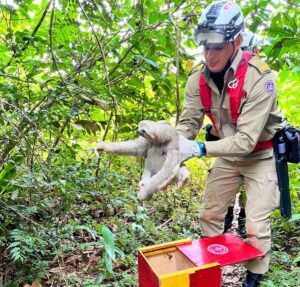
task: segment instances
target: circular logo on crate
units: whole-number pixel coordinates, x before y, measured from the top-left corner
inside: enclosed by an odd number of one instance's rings
[[[226,246],[218,244],[212,244],[208,246],[207,249],[210,253],[217,254],[224,254],[228,253],[229,250],[228,249]]]

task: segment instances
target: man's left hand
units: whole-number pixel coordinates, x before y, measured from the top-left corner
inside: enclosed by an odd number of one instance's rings
[[[179,138],[180,161],[180,163],[181,163],[191,158],[196,157],[200,157],[204,155],[205,155],[206,151],[205,152],[205,147],[204,143],[186,139],[184,136],[180,135]]]

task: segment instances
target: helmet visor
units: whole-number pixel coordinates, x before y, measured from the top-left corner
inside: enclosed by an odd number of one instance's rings
[[[213,32],[205,32],[201,31],[201,33],[197,28],[194,33],[194,38],[195,42],[199,45],[210,44],[218,44],[225,43],[224,35],[219,33]]]

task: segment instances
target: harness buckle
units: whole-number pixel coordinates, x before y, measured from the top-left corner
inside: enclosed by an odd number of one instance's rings
[[[210,107],[204,107],[204,113],[206,114],[210,114],[211,112],[211,111]]]
[[[228,88],[235,89],[237,88],[239,81],[238,77],[237,79],[236,77],[235,79],[229,82],[228,84]]]

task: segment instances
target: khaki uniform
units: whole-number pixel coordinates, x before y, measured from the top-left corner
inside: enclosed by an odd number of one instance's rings
[[[247,269],[254,273],[262,274],[268,271],[269,263],[269,257],[271,241],[271,235],[269,217],[274,209],[279,206],[279,192],[274,158],[272,149],[253,152],[258,141],[264,141],[272,139],[277,131],[285,125],[282,114],[277,105],[277,92],[275,86],[275,78],[268,66],[257,57],[251,59],[247,71],[243,88],[246,93],[246,97],[242,99],[240,107],[240,114],[237,121],[237,125],[233,127],[230,111],[229,96],[226,92],[227,84],[232,82],[243,53],[239,51],[224,77],[224,88],[221,94],[213,81],[209,76],[209,72],[206,66],[192,74],[189,78],[187,83],[184,101],[184,108],[177,129],[179,133],[190,139],[194,139],[203,125],[204,113],[199,93],[199,79],[202,72],[211,90],[212,105],[211,110],[218,133],[213,129],[212,133],[219,136],[220,140],[212,142],[205,142],[206,152],[207,157],[219,157],[215,162],[208,176],[204,201],[204,207],[201,212],[200,221],[203,237],[209,237],[223,233],[224,218],[228,207],[241,185],[245,183],[245,190],[247,194],[246,211],[246,225],[248,241],[267,254],[264,258],[247,262]]]

